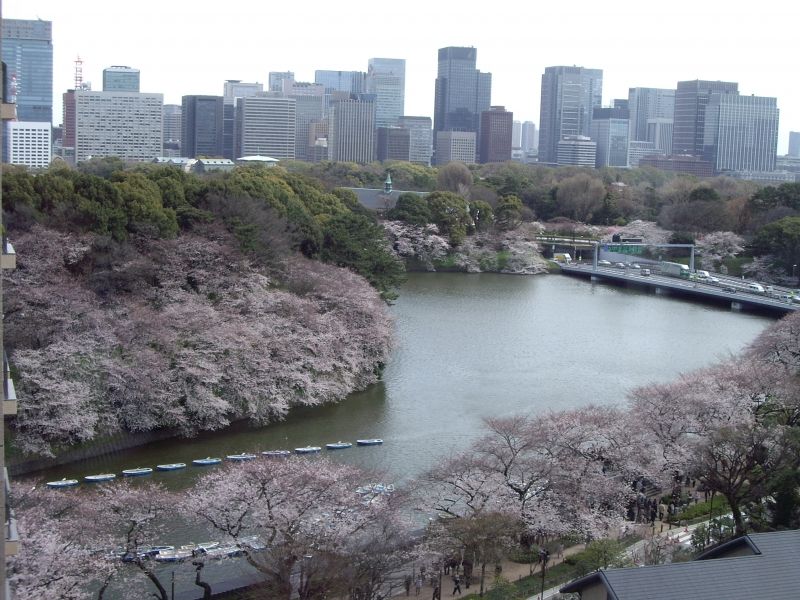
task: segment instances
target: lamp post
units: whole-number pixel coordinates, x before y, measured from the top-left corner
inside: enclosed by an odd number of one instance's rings
[[[797,264],[793,264],[792,267],[792,278],[795,278],[797,275],[797,270],[798,266]],[[800,281],[798,281],[797,285],[800,286]]]
[[[542,569],[541,573],[542,577],[541,586],[541,600],[544,600],[545,578],[546,567],[549,557],[549,551],[545,548],[541,548],[539,554],[542,565]]]

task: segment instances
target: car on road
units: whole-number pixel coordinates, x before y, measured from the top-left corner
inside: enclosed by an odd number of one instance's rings
[[[618,268],[626,268],[626,267],[625,263],[620,262],[616,262],[615,264],[614,262],[614,266]]]
[[[712,276],[710,276],[705,279],[706,284],[707,283],[711,283],[715,284],[719,283],[720,280],[716,277]]]
[[[598,260],[597,264],[599,265],[597,266],[611,266],[611,262],[603,259],[604,260]]]
[[[635,263],[631,263],[629,266],[634,269],[640,269],[641,267],[639,264]]]
[[[650,276],[651,272],[652,271],[648,268],[642,268],[640,273],[642,277],[643,276]]]

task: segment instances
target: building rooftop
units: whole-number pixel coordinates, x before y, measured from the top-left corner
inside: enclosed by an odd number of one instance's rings
[[[800,588],[800,569],[797,564],[800,553],[800,530],[750,534],[733,540],[701,555],[694,561],[636,568],[600,570],[572,582],[560,589],[561,593],[572,593],[584,591],[599,584],[603,587],[609,600],[673,600],[679,598],[724,598],[728,600],[750,600],[754,598],[785,598],[796,597]]]

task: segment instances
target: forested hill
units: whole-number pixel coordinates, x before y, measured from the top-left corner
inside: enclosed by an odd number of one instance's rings
[[[311,180],[278,170],[246,169],[218,177],[199,178],[172,168],[148,168],[95,174],[64,169],[33,176],[19,170],[3,174],[4,218],[18,255],[18,268],[5,278],[5,341],[21,398],[13,445],[24,452],[51,456],[61,448],[114,432],[174,428],[186,433],[223,427],[233,419],[248,418],[260,424],[283,417],[292,405],[311,405],[337,400],[376,381],[390,350],[391,324],[382,295],[389,296],[403,268],[387,251],[383,231],[346,192],[327,193]]]

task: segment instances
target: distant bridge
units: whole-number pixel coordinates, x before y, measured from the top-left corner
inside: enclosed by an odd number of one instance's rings
[[[750,309],[781,315],[793,312],[800,308],[800,304],[795,303],[792,298],[778,298],[734,288],[733,282],[742,283],[733,279],[712,283],[653,274],[645,276],[641,274],[641,269],[623,268],[610,266],[595,266],[591,264],[560,264],[561,272],[566,275],[589,278],[593,281],[605,281],[619,285],[632,286],[654,290],[656,294],[663,294],[690,297],[695,299],[729,305],[734,310]],[[650,266],[643,263],[645,267]]]

